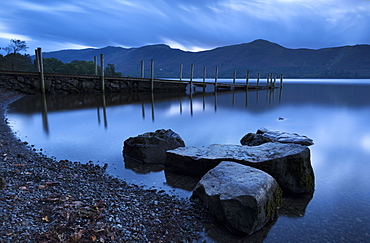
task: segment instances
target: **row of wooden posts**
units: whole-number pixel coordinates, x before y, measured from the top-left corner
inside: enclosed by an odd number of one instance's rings
[[[267,79],[266,86],[273,87],[277,86],[276,85],[277,75],[272,73],[268,74]],[[154,70],[154,61],[155,60],[151,59],[150,77],[151,81],[151,89],[153,92]],[[193,83],[194,67],[194,63],[191,64],[190,77],[190,90],[192,90]],[[215,75],[215,80],[214,85],[215,89],[217,89],[218,75],[219,68],[217,67],[216,66]],[[250,72],[248,69],[246,72],[246,88],[248,88],[249,84]],[[180,72],[179,81],[182,82],[183,80],[183,64],[180,64]],[[144,73],[144,62],[142,59],[141,64],[141,78],[145,78]],[[205,66],[203,69],[203,83],[207,82],[206,81],[207,68]],[[257,78],[257,82],[256,86],[258,87],[261,79],[261,75],[262,74],[258,73]],[[234,87],[236,84],[236,70],[234,70],[233,83]],[[283,79],[283,74],[280,74],[280,88],[282,87]]]
[[[35,49],[36,63],[39,74],[40,72],[41,88],[42,92],[44,95],[46,91],[45,89],[45,85],[44,70],[42,54],[42,48],[38,47],[40,48]],[[103,93],[105,93],[105,83],[104,64],[104,54],[100,54],[101,80],[101,88]],[[98,71],[97,58],[98,57],[94,56],[95,74],[96,75],[98,75]]]
[[[38,71],[40,74],[41,85],[42,93],[45,94],[45,86],[44,71],[42,54],[42,50],[39,46],[35,51],[36,60]],[[101,88],[102,92],[105,93],[105,85],[104,62],[104,54],[100,54]],[[276,74],[269,73],[267,77],[266,86],[271,87],[276,87],[276,82],[277,78]],[[151,91],[155,90],[154,89],[154,61],[155,60],[151,59],[150,67],[150,71]],[[191,63],[190,78],[189,85],[190,83],[190,90],[194,89],[193,88],[194,63]],[[218,74],[220,68],[216,67],[215,74],[214,88],[217,90],[218,82]],[[207,70],[205,66],[203,69],[203,91],[205,91],[206,81],[206,76]],[[95,75],[98,75],[98,71],[97,56],[94,56],[94,67]],[[247,90],[249,85],[250,72],[248,69],[246,72],[246,82],[245,86]],[[180,66],[180,73],[179,82],[187,82],[183,80],[183,63]],[[145,78],[144,71],[144,61],[141,61],[141,70],[140,75],[143,80]],[[261,78],[261,75],[262,74],[258,73],[256,85],[258,89]],[[234,70],[233,81],[233,86],[236,87],[236,70]],[[283,75],[280,73],[280,88],[282,88],[283,79]]]

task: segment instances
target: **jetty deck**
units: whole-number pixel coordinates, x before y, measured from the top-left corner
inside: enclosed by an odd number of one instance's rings
[[[184,80],[149,78],[121,77],[115,77],[95,75],[82,75],[64,74],[48,73],[30,72],[8,71],[0,71],[0,87],[13,90],[21,91],[27,93],[116,93],[139,92],[170,92],[191,90],[189,92],[198,91],[206,92],[206,88],[209,87],[215,91],[224,90],[246,90],[273,89],[277,87],[272,80],[265,82],[260,86],[258,82],[251,85],[247,81],[245,84],[235,83],[226,83],[203,81]],[[283,83],[280,83],[280,88]]]

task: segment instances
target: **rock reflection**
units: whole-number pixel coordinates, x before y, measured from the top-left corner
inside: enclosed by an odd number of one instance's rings
[[[239,235],[231,234],[224,226],[220,224],[215,222],[214,224],[206,225],[205,225],[207,237],[208,238],[207,242],[233,242],[238,243],[247,242],[260,243],[264,242],[269,232],[276,222],[278,217],[275,217],[275,219],[267,223],[264,227],[250,235],[247,236],[243,235]]]
[[[139,161],[132,159],[128,157],[125,157],[124,160],[125,168],[128,169],[129,169],[138,174],[148,174],[152,172],[158,172],[162,171],[164,167],[163,166],[162,164],[145,164]]]
[[[166,185],[167,184],[173,188],[177,188],[185,190],[190,192],[193,191],[199,180],[199,178],[192,177],[178,174],[170,171],[169,170],[165,170]]]
[[[308,194],[297,194],[284,196],[282,199],[282,206],[279,210],[279,215],[282,215],[290,217],[302,217],[305,215],[306,209],[309,203],[312,199],[314,193],[310,193]]]

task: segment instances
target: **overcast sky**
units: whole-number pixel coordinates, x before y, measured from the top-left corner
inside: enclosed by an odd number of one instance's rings
[[[211,0],[9,0],[1,2],[0,15],[0,47],[6,47],[11,39],[25,40],[29,48],[28,53],[33,54],[35,49],[39,46],[45,51],[53,51],[63,49],[79,49],[89,47],[94,47],[98,48],[107,46],[138,47],[150,44],[167,44],[174,48],[179,48],[183,50],[196,51],[223,46],[250,42],[256,39],[264,39],[289,48],[311,48],[315,49],[345,45],[370,44],[370,0]]]

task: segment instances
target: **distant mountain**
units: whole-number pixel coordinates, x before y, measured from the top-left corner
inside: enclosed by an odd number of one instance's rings
[[[139,48],[125,48],[109,46],[99,49],[65,50],[43,53],[43,57],[48,58],[54,57],[64,62],[69,62],[77,60],[93,61],[94,56],[98,56],[98,63],[100,54],[105,54],[105,64],[115,64],[117,71],[122,72],[124,76],[140,77],[140,61],[145,60],[145,76],[149,78],[150,60],[155,60],[155,77],[179,77],[180,69],[180,64],[183,64],[183,77],[188,79],[192,62],[195,66],[194,77],[203,77],[203,68],[207,67],[207,77],[212,78],[215,74],[215,67],[219,66],[219,77],[233,77],[233,71],[237,70],[237,78],[245,78],[246,69],[251,71],[251,77],[256,77],[257,73],[261,73],[261,77],[265,78],[268,73],[283,74],[287,78],[370,78],[370,45],[361,45],[326,48],[317,50],[309,49],[290,49],[265,40],[256,40],[249,43],[227,46],[199,52],[189,52],[171,48],[165,44],[143,46]]]

